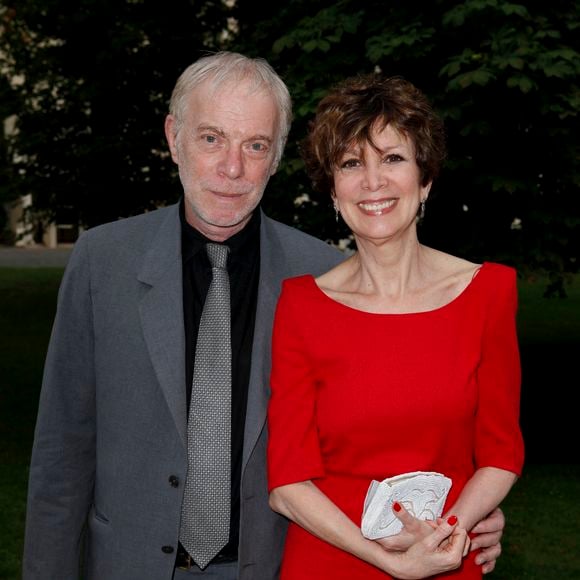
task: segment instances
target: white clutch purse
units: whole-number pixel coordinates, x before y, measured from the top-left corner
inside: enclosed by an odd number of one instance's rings
[[[361,529],[364,536],[369,539],[376,539],[394,535],[400,532],[402,528],[402,524],[392,511],[392,504],[397,501],[414,517],[424,520],[434,520],[441,515],[446,498],[452,484],[451,480],[442,474],[434,472],[418,472],[406,473],[380,481],[373,480],[370,485],[365,499],[363,513]]]

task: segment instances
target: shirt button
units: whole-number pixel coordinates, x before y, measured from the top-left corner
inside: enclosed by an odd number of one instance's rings
[[[179,479],[177,476],[173,475],[171,475],[168,480],[170,484],[172,487],[177,488],[179,485]]]
[[[161,551],[166,554],[170,554],[174,552],[174,548],[172,546],[166,545],[167,546],[162,546]]]

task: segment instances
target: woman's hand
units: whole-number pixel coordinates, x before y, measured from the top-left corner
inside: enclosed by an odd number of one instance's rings
[[[396,535],[374,540],[387,550],[392,551],[406,551],[414,544],[430,535],[437,526],[437,522],[420,520],[411,515],[400,502],[393,502],[393,512],[403,525],[403,529]]]
[[[469,541],[465,530],[457,526],[457,518],[449,517],[434,528],[423,539],[418,539],[405,551],[393,551],[383,548],[378,542],[367,539],[362,534],[361,529],[324,494],[313,482],[308,480],[277,487],[270,492],[270,507],[290,519],[314,535],[334,546],[356,556],[396,578],[414,580],[428,577],[457,568],[460,564],[463,556],[468,551]],[[397,514],[408,527],[413,527],[413,517],[401,508]],[[410,537],[422,535],[424,531],[413,533],[409,531]]]
[[[387,551],[383,553],[391,559],[385,567],[378,566],[401,580],[414,580],[453,570],[459,567],[463,558],[469,552],[469,538],[466,531],[458,526],[458,520],[454,515],[436,526],[426,537],[415,543],[406,551],[397,553]],[[398,561],[393,565],[392,555],[398,556]]]

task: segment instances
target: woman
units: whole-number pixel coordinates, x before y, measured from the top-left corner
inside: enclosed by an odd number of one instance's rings
[[[375,541],[364,539],[360,531],[362,506],[370,482],[412,471],[437,471],[452,479],[443,516],[468,532],[503,500],[523,468],[523,443],[518,423],[520,372],[515,320],[516,298],[515,270],[495,263],[476,264],[420,244],[416,227],[445,153],[443,127],[423,94],[406,80],[373,75],[346,80],[321,100],[302,153],[314,186],[331,194],[336,209],[353,233],[358,252],[321,277],[304,276],[285,281],[275,319],[269,419],[269,481],[271,506],[290,520],[281,580],[384,578],[422,578],[457,567],[460,562],[441,562],[441,549],[458,556],[460,537],[454,535],[435,550],[436,542],[450,531],[445,520],[433,531],[435,524],[419,523],[400,510],[408,526],[396,537]],[[463,578],[481,578],[472,552],[451,575]]]

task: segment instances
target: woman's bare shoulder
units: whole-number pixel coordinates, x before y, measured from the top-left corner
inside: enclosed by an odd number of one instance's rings
[[[350,264],[351,258],[347,259],[323,274],[315,278],[316,282],[320,289],[335,290],[339,290],[343,288],[344,284],[351,274],[352,269]]]
[[[431,261],[434,270],[437,271],[442,279],[462,279],[466,278],[470,281],[483,265],[437,250],[429,249]]]

